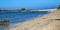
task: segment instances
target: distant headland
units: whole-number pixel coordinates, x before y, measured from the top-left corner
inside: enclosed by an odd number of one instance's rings
[[[21,9],[19,10],[0,10],[0,12],[47,12],[52,11],[57,9],[52,9],[40,10],[29,10],[25,9]]]
[[[60,5],[56,8],[58,9],[52,9],[40,10],[33,10],[29,9],[29,10],[25,8],[21,8],[20,10],[0,10],[0,12],[47,12],[55,10],[60,9]]]

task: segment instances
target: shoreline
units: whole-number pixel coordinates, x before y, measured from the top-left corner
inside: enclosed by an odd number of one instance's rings
[[[60,21],[54,19],[60,18],[60,10],[59,12],[57,11],[53,11],[49,14],[47,14],[41,17],[42,18],[38,17],[33,19],[29,21],[24,22],[20,24],[17,24],[17,25],[13,27],[8,29],[9,30],[18,30],[16,29],[21,30],[58,30],[60,27],[56,27],[59,26],[60,26]]]
[[[29,20],[24,21],[24,22],[20,22],[16,24],[17,23],[13,24],[13,23],[9,25],[9,27],[13,27],[19,24],[21,24],[28,21],[31,21],[32,19],[41,18],[42,16],[42,15],[40,15],[36,17]],[[45,15],[47,14],[44,14],[43,17]],[[48,14],[49,14],[49,13],[48,12]]]

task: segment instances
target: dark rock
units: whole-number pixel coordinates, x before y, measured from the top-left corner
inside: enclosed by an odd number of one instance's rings
[[[4,21],[0,21],[0,26],[8,26],[10,22],[7,20],[2,20]]]

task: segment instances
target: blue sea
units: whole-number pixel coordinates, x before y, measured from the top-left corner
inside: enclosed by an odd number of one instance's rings
[[[40,17],[46,14],[49,14],[49,12],[0,12],[0,21],[7,20],[11,21],[10,22],[10,25],[13,24],[21,23],[27,21],[29,21],[31,19],[36,18],[40,16]]]

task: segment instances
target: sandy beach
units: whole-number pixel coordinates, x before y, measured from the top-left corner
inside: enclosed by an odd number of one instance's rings
[[[7,30],[60,30],[60,10],[54,10],[56,11],[51,11],[50,14],[47,14],[41,17],[36,18],[32,19],[29,21],[24,22],[16,25],[10,28],[4,29]]]

